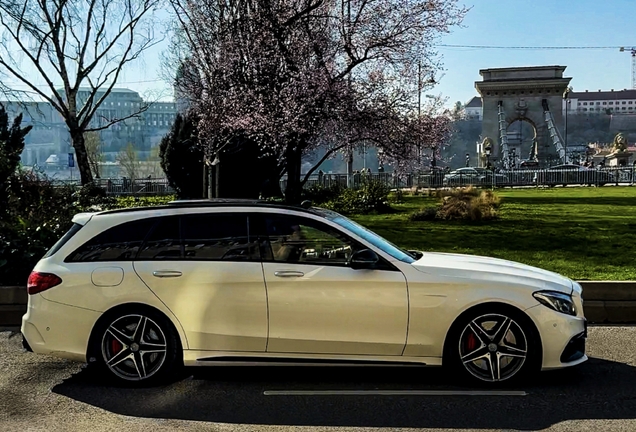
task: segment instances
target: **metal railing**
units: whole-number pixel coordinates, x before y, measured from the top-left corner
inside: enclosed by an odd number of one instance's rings
[[[166,178],[148,178],[146,179],[96,179],[94,183],[104,189],[108,195],[115,195],[119,196],[132,195],[141,196],[148,195],[168,195],[176,193]]]
[[[151,178],[130,180],[130,179],[119,178],[117,179],[94,179],[94,183],[105,190],[107,195],[120,196],[149,196],[170,195],[175,193],[174,189],[169,184],[167,178]],[[70,181],[68,180],[53,180],[53,185],[75,188],[81,188],[79,180]]]
[[[471,186],[484,187],[525,187],[534,186],[539,187],[572,186],[577,185],[584,186],[633,185],[636,181],[636,167],[613,167],[594,169],[567,169],[563,170],[547,169],[505,170],[493,171],[479,175],[438,171],[410,174],[378,173],[352,174],[352,183],[354,188],[360,187],[365,179],[381,182],[391,188],[410,188],[414,187],[429,188],[442,188]],[[348,174],[337,174],[311,175],[304,187],[308,188],[314,186],[330,187],[337,184],[342,187],[347,187]],[[281,187],[284,191],[287,181],[281,180]]]

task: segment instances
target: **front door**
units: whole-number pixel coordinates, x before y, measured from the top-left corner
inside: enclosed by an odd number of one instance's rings
[[[173,312],[184,328],[190,349],[224,351],[265,352],[267,339],[267,304],[264,281],[257,240],[248,235],[248,217],[246,213],[225,214],[219,213],[204,213],[161,218],[161,222],[152,230],[138,254],[134,264],[135,271],[146,284]]]
[[[377,270],[355,270],[349,267],[348,262],[353,252],[364,247],[340,231],[320,221],[308,217],[288,215],[280,216],[265,216],[264,227],[269,241],[263,254],[263,267],[267,287],[270,325],[267,351],[273,353],[310,353],[323,354],[400,356],[405,348],[408,320],[408,301],[406,280],[403,274],[388,263],[383,261]]]

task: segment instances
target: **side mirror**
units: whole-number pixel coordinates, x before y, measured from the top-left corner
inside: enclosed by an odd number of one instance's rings
[[[349,263],[352,269],[374,269],[379,260],[379,258],[376,253],[369,249],[364,249],[357,251],[352,255]]]

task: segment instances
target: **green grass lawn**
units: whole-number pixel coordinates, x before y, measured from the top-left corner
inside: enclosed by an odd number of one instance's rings
[[[636,280],[636,187],[614,187],[592,188],[521,189],[497,191],[502,200],[500,220],[485,222],[430,221],[414,222],[408,221],[408,214],[426,205],[433,205],[439,200],[432,198],[406,196],[402,204],[393,204],[398,213],[383,215],[359,215],[352,218],[402,247],[411,249],[484,255],[517,261],[557,272],[577,280]]]

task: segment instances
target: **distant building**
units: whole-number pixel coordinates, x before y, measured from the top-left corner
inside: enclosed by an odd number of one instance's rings
[[[627,89],[616,91],[613,89],[609,91],[603,91],[591,92],[586,90],[585,92],[570,92],[567,99],[563,100],[562,107],[564,114],[567,108],[568,113],[619,114],[636,114],[636,89],[632,90]],[[483,120],[483,110],[481,98],[475,95],[465,106],[466,117],[469,119]]]
[[[631,114],[636,113],[636,90],[629,90],[627,89],[616,91],[612,89],[609,91],[603,91],[591,92],[586,90],[585,92],[570,92],[567,99],[563,100],[563,111],[565,112],[567,107],[569,113],[618,114]]]
[[[104,160],[114,162],[119,152],[129,144],[134,146],[141,160],[147,159],[151,150],[169,130],[176,115],[175,102],[145,102],[138,92],[124,88],[114,88],[100,105],[88,127],[97,128],[106,126],[114,119],[129,118],[100,131]],[[42,166],[48,159],[51,166],[53,161],[58,161],[62,168],[68,167],[68,153],[73,152],[67,127],[59,113],[48,102],[21,102],[3,102],[11,119],[23,112],[23,125],[33,125],[33,129],[25,138],[25,148],[21,156],[23,165],[31,166],[36,164]],[[78,93],[78,106],[81,107],[90,95],[90,88],[81,88]],[[101,98],[105,92],[98,90],[96,97]],[[146,106],[146,110],[138,115],[134,115]]]
[[[22,114],[22,128],[31,124],[32,130],[25,136],[25,148],[21,156],[23,165],[44,165],[46,161],[50,156],[65,153],[68,145],[65,140],[68,133],[60,115],[51,105],[45,102],[32,102],[2,101],[0,102],[4,107],[8,114],[9,124],[20,114]]]
[[[168,133],[174,122],[177,112],[177,104],[173,102],[155,102],[150,104],[147,110],[143,114],[143,119],[147,132],[147,137],[150,149],[158,145],[161,139]]]
[[[478,96],[474,96],[465,106],[465,110],[466,118],[470,120],[483,120],[483,110],[481,98]]]

